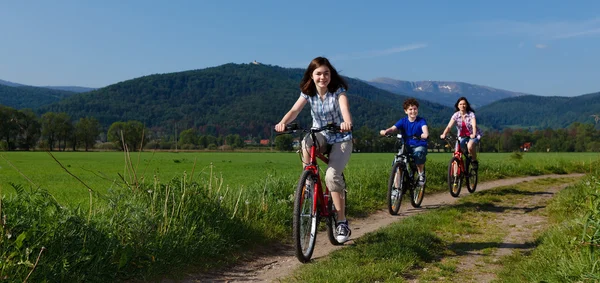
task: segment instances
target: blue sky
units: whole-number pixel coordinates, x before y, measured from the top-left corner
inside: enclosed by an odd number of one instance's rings
[[[170,1],[104,0],[99,1],[61,0],[51,1],[32,0],[28,1],[0,1],[0,79],[23,84],[42,86],[72,86],[101,87],[146,75],[207,68],[228,63],[248,63],[255,60],[267,64],[285,67],[305,68],[311,59],[317,56],[326,56],[343,75],[366,80],[382,77],[413,81],[427,80],[458,81],[539,95],[573,96],[600,91],[600,1],[352,1],[230,1],[174,0]]]

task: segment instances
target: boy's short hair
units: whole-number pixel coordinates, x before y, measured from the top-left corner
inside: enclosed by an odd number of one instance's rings
[[[409,108],[409,107],[413,105],[419,108],[419,104],[417,100],[414,98],[409,98],[405,100],[403,104],[403,109],[405,110]]]

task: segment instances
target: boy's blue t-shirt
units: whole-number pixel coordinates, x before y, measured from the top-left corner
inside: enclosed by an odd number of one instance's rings
[[[427,140],[417,139],[411,138],[414,136],[420,137],[423,132],[422,129],[423,126],[427,125],[426,120],[418,116],[413,123],[409,121],[408,117],[405,117],[400,120],[394,125],[400,132],[403,136],[405,143],[410,146],[427,146]]]

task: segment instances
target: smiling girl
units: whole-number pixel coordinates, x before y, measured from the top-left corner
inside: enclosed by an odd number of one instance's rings
[[[311,61],[305,72],[300,84],[301,95],[290,110],[275,127],[276,132],[284,132],[287,124],[294,121],[305,105],[309,103],[311,107],[311,114],[313,121],[313,127],[320,128],[332,123],[340,126],[341,132],[333,133],[324,131],[317,134],[318,144],[331,144],[331,150],[329,154],[329,161],[325,175],[326,184],[331,192],[331,196],[338,213],[337,217],[336,240],[341,243],[347,241],[351,233],[345,214],[345,201],[343,192],[347,188],[342,174],[350,158],[353,146],[351,133],[352,125],[352,119],[346,94],[348,87],[346,83],[326,58],[318,57]],[[304,165],[309,163],[309,155],[308,151],[313,142],[308,135],[302,143]],[[324,151],[328,147],[320,147]]]

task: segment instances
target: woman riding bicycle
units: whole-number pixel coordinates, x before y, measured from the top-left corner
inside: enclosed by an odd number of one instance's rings
[[[380,135],[384,136],[389,133],[399,130],[402,134],[405,142],[409,147],[408,148],[415,161],[419,175],[418,180],[420,186],[425,186],[425,166],[427,151],[427,141],[429,134],[428,128],[426,120],[418,115],[419,102],[413,98],[409,98],[404,101],[403,105],[404,111],[407,116],[403,118],[390,128],[380,131]],[[412,138],[416,136],[416,140]]]
[[[288,123],[294,121],[303,108],[308,102],[311,106],[311,113],[313,120],[313,127],[323,127],[332,123],[340,126],[341,132],[335,133],[324,131],[317,134],[317,143],[321,145],[332,145],[329,154],[329,161],[325,175],[325,182],[331,193],[332,200],[337,210],[337,218],[336,239],[341,243],[347,241],[351,233],[345,214],[345,193],[346,185],[342,174],[349,160],[353,148],[351,131],[352,127],[352,119],[346,94],[348,87],[346,83],[326,58],[318,57],[311,61],[306,70],[300,84],[301,95],[289,111],[275,127],[276,132],[284,132]],[[309,163],[310,154],[308,150],[313,142],[308,135],[302,142],[303,160],[304,165]],[[324,153],[329,146],[321,146],[320,150]]]
[[[460,97],[454,105],[456,111],[452,116],[447,126],[444,130],[440,137],[441,139],[445,139],[446,135],[451,129],[455,122],[460,141],[460,145],[463,152],[467,152],[471,157],[471,161],[473,168],[477,168],[478,164],[475,147],[475,144],[479,143],[482,135],[480,130],[477,126],[475,112],[471,107],[469,101],[464,97]]]

